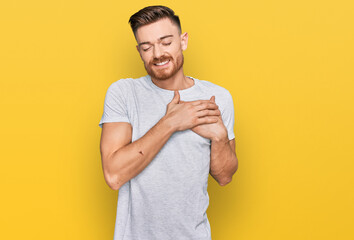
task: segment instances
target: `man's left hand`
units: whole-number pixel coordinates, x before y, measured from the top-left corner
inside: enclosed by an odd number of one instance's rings
[[[218,120],[216,123],[206,124],[202,124],[191,128],[192,131],[203,137],[207,138],[211,140],[222,139],[227,138],[227,130],[222,120],[222,119],[221,115],[217,116],[214,116],[218,118]],[[215,102],[215,96],[212,96],[210,100],[214,102]],[[186,103],[186,101],[178,101],[181,103]]]

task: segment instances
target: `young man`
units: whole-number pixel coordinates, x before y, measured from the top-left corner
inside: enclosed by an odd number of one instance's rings
[[[107,183],[112,189],[119,190],[114,240],[211,240],[211,231],[206,212],[209,202],[207,189],[209,172],[222,187],[230,182],[238,167],[238,162],[235,152],[235,143],[233,130],[234,120],[233,100],[227,89],[207,81],[185,76],[183,72],[183,52],[187,47],[188,33],[181,34],[180,20],[171,9],[163,6],[149,6],[132,15],[129,21],[135,36],[138,50],[148,75],[135,79],[121,79],[111,84],[106,93],[103,115],[99,124],[102,129],[101,144],[100,146],[104,176]]]

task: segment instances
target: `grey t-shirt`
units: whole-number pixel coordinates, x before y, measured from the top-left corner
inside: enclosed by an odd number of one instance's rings
[[[209,196],[207,190],[210,165],[210,153],[211,141],[188,129],[184,131],[178,131],[173,134],[151,162],[141,173],[127,182],[119,189],[115,227],[114,240],[211,240],[211,229],[206,213],[209,203]],[[174,91],[160,88],[152,82],[151,76],[147,75],[136,79],[130,78],[118,80],[110,85],[105,96],[104,111],[99,126],[106,122],[129,122],[132,126],[132,142],[142,137],[165,115],[167,104],[173,99]],[[186,101],[203,100],[209,100],[213,95],[222,115],[222,119],[228,131],[229,141],[235,137],[233,130],[234,122],[234,110],[232,97],[228,90],[210,82],[191,77],[194,81],[194,85],[188,89],[179,90],[180,100]]]

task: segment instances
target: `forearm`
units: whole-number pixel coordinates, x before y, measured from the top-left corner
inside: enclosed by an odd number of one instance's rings
[[[237,171],[238,165],[238,161],[235,153],[230,146],[229,141],[227,137],[211,141],[211,154],[210,169],[210,173],[217,182],[221,185],[225,185],[231,181],[233,174]]]
[[[111,161],[110,171],[115,174],[111,174],[113,178],[112,183],[113,188],[117,190],[124,184],[131,179],[138,175],[153,159],[175,131],[169,124],[163,116],[144,136],[143,136],[137,140],[119,149],[119,150],[112,154],[110,163]]]

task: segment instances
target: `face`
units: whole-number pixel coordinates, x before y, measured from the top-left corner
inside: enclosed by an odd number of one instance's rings
[[[137,49],[144,63],[145,68],[148,74],[153,78],[159,80],[165,80],[175,75],[178,71],[182,71],[184,59],[182,51],[183,51],[187,48],[188,34],[186,33],[180,35],[178,27],[168,18],[164,18],[155,22],[138,28],[136,33]]]

